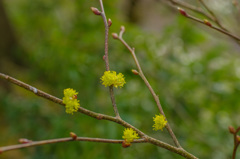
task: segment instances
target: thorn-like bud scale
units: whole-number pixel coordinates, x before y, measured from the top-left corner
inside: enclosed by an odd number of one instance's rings
[[[95,15],[101,15],[101,13],[97,8],[93,7],[90,8]]]

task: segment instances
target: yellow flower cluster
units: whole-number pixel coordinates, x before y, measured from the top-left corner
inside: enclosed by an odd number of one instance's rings
[[[124,75],[122,73],[116,74],[116,72],[114,71],[105,71],[103,76],[100,78],[102,82],[102,83],[105,87],[109,86],[113,86],[117,88],[120,87],[120,88],[124,86],[123,85],[127,82],[125,82]]]
[[[154,128],[152,129],[156,131],[159,130],[164,130],[162,129],[166,126],[167,122],[166,119],[163,115],[159,114],[161,115],[155,115],[155,117],[153,117],[154,124],[153,126]]]
[[[137,132],[136,134],[136,130],[135,132],[132,128],[126,128],[124,131],[124,136],[123,134],[122,138],[125,139],[126,143],[129,144],[135,139],[138,139],[139,138]]]
[[[73,114],[73,112],[77,112],[78,108],[80,107],[79,100],[77,100],[77,94],[79,93],[74,90],[70,88],[66,88],[68,89],[64,89],[64,94],[63,101],[64,105],[65,103],[66,113],[71,114]]]

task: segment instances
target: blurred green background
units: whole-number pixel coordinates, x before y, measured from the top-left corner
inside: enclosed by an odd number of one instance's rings
[[[104,0],[106,15],[114,22],[109,32],[119,32],[120,25],[125,25],[126,29],[124,37],[129,44],[136,48],[136,53],[146,75],[160,99],[167,118],[182,146],[188,151],[200,158],[211,159],[225,159],[231,157],[233,145],[232,137],[228,131],[228,125],[240,126],[240,97],[240,62],[239,45],[224,35],[182,17],[172,8],[163,1],[147,0]],[[0,6],[0,72],[10,75],[35,87],[60,98],[63,98],[63,88],[75,88],[79,93],[78,97],[82,107],[101,113],[113,115],[108,89],[101,85],[100,78],[104,71],[105,65],[102,59],[104,52],[104,26],[101,16],[96,16],[91,12],[90,7],[100,8],[98,0],[61,0],[57,1],[41,0],[2,0]],[[71,131],[82,137],[93,137],[119,139],[122,137],[123,127],[107,121],[99,121],[79,113],[72,115],[66,114],[63,107],[39,97],[25,90],[0,79],[0,146],[4,146],[16,144],[19,138],[27,138],[33,140],[42,140],[55,138],[68,137]],[[152,117],[159,112],[151,95],[141,79],[131,73],[131,69],[136,69],[130,54],[119,41],[114,40],[110,37],[109,45],[110,63],[111,69],[124,74],[127,82],[123,88],[115,90],[116,101],[122,118],[148,134],[171,144],[173,143],[166,130],[157,132],[152,131]],[[113,144],[78,142],[67,142],[16,150],[4,153],[0,157],[2,159],[67,159],[83,158],[90,159],[105,159],[109,158],[120,159],[154,159],[183,158],[168,151],[149,144],[135,144],[128,148],[122,148],[120,144]],[[221,2],[209,2],[213,10],[221,19],[225,26],[235,33],[239,32],[239,20],[236,15],[238,11],[229,1],[221,0]]]

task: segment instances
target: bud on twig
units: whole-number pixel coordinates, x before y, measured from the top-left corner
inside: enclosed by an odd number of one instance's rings
[[[124,140],[122,143],[122,147],[125,148],[129,147],[130,145],[131,147],[131,143],[128,143]]]
[[[125,32],[125,27],[123,26],[120,27],[121,32]]]
[[[187,16],[187,12],[186,14],[185,10],[181,9],[183,8],[178,7],[178,9],[181,15],[182,13],[183,16]]]
[[[97,8],[93,7],[90,8],[95,15],[101,15],[101,13]]]
[[[108,19],[108,26],[109,28],[112,24],[112,23],[111,19]]]
[[[133,74],[138,75],[139,75],[139,72],[136,70],[133,69],[131,70]]]
[[[227,127],[229,128],[229,132],[233,134],[237,133],[236,132],[236,130],[231,126]]]
[[[209,26],[211,27],[212,25],[208,20],[204,19],[204,23]]]
[[[2,152],[2,150],[0,150],[0,155]]]
[[[77,95],[75,95],[74,94],[73,99],[77,99]]]
[[[24,138],[20,138],[18,141],[20,142],[18,143],[24,144],[32,142],[32,140],[29,140]]]
[[[239,143],[240,141],[240,136],[238,134],[236,138]]]
[[[107,56],[103,55],[103,59],[105,62],[106,57]]]
[[[77,135],[73,132],[70,132],[70,135],[74,141],[75,140],[77,139]]]
[[[118,39],[119,38],[117,33],[112,33],[112,37],[115,39]]]

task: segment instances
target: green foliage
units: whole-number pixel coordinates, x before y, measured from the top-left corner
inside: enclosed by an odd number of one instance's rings
[[[160,33],[150,34],[135,25],[119,20],[123,11],[119,9],[120,2],[116,0],[104,1],[106,13],[113,22],[111,31],[118,32],[121,24],[126,26],[127,31],[124,36],[131,46],[135,47],[138,58],[148,79],[159,96],[167,117],[181,143],[185,149],[200,158],[224,159],[230,156],[233,143],[227,129],[229,125],[239,125],[240,84],[239,57],[232,45],[227,43],[228,38],[222,40],[207,34],[188,20],[182,17],[178,17]],[[77,1],[61,0],[57,2],[46,0],[17,0],[13,1],[5,1],[6,8],[19,40],[26,53],[19,60],[26,60],[25,68],[16,68],[20,72],[11,75],[40,89],[61,98],[65,88],[73,88],[79,92],[78,96],[82,107],[106,114],[113,115],[108,89],[101,85],[100,80],[105,68],[102,58],[104,51],[104,26],[101,17],[91,13],[90,6],[99,7],[98,1],[81,0]],[[105,121],[99,121],[78,113],[71,115],[66,114],[63,107],[35,96],[21,88],[11,85],[11,93],[0,89],[0,119],[1,123],[0,140],[1,146],[16,144],[19,138],[26,138],[34,140],[41,140],[64,137],[68,136],[71,131],[82,137],[96,137],[121,139],[123,130],[121,126]],[[110,38],[110,67],[117,72],[123,72],[127,84],[121,89],[114,90],[120,114],[122,118],[149,134],[169,143],[173,143],[166,131],[160,132],[153,132],[152,127],[153,123],[152,118],[158,111],[153,99],[145,85],[138,76],[132,74],[131,71],[135,66],[130,54],[119,42]],[[50,158],[54,159],[77,158],[105,159],[110,158],[142,159],[167,158],[182,158],[177,155],[149,144],[134,144],[129,148],[124,149],[119,145],[98,143],[76,142],[46,145],[23,150],[19,150],[4,154],[2,158],[24,158],[41,159]]]

